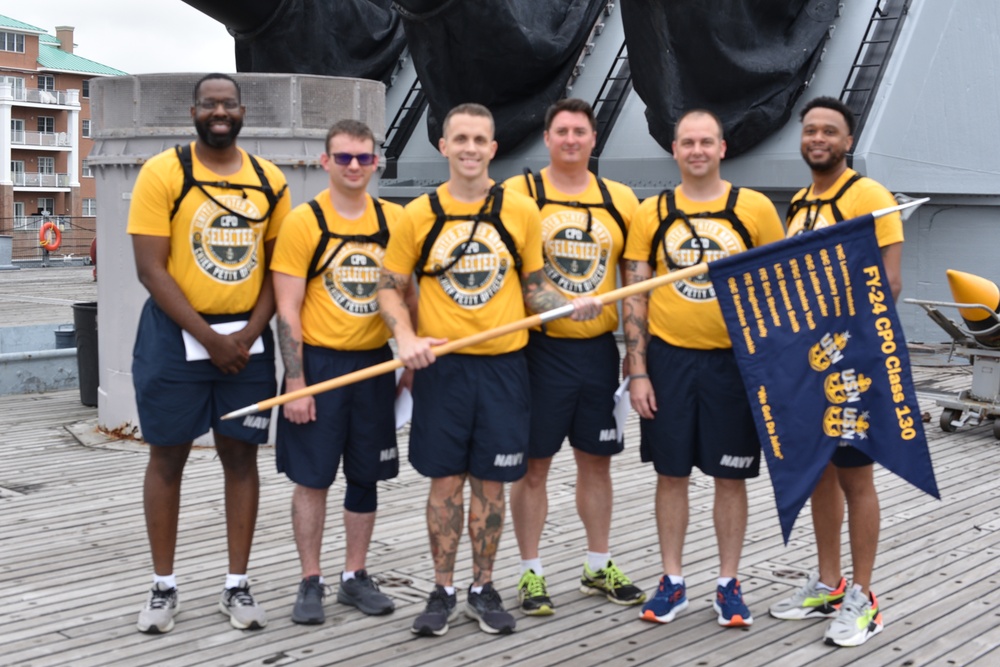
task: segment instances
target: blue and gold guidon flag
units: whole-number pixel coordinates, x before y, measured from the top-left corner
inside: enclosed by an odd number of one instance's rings
[[[787,544],[795,520],[838,446],[852,446],[923,491],[939,498],[911,374],[908,352],[877,243],[871,214],[712,262],[709,271],[730,335],[772,481],[783,535]]]

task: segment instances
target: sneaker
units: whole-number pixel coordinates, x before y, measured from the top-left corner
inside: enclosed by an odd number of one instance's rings
[[[266,626],[266,615],[263,609],[259,607],[250,592],[248,583],[244,583],[241,587],[223,589],[219,604],[220,611],[229,617],[231,625],[237,629],[261,629]]]
[[[412,633],[422,636],[442,636],[448,631],[449,627],[448,623],[458,617],[457,598],[455,592],[449,595],[441,585],[436,585],[434,590],[430,593],[427,604],[423,613],[417,616],[411,628]]]
[[[325,614],[323,606],[323,601],[327,593],[328,586],[320,582],[320,577],[316,574],[301,580],[296,599],[290,619],[296,624],[311,625],[321,624],[325,622]]]
[[[339,603],[356,607],[365,614],[377,616],[391,613],[395,607],[393,600],[381,592],[375,580],[369,577],[366,571],[362,569],[355,572],[355,578],[341,582],[336,598]]]
[[[846,592],[836,618],[832,621],[825,634],[825,644],[846,647],[859,646],[883,630],[883,621],[877,599],[873,592],[867,597],[859,590],[852,588]]]
[[[781,600],[770,607],[769,611],[770,615],[776,618],[786,620],[806,620],[816,618],[833,618],[837,616],[838,609],[844,597],[846,586],[846,580],[842,577],[836,589],[832,591],[819,588],[819,572],[812,572],[803,586],[791,596]]]
[[[725,587],[717,586],[716,597],[713,603],[714,610],[719,614],[718,619],[719,625],[726,627],[747,627],[752,625],[753,621],[751,613],[743,600],[740,583],[734,577]]]
[[[520,609],[525,615],[534,616],[547,616],[554,614],[554,605],[547,593],[544,576],[538,575],[530,568],[522,576],[518,585],[518,598]]]
[[[159,634],[168,632],[174,628],[174,616],[179,612],[179,602],[176,588],[167,588],[161,582],[152,587],[147,601],[138,618],[137,628],[140,632],[150,634]]]
[[[605,595],[609,601],[626,606],[640,604],[646,600],[646,595],[641,589],[631,583],[630,579],[610,560],[604,568],[595,572],[590,569],[587,563],[584,564],[584,571],[581,577],[580,592],[589,595]]]
[[[668,575],[663,575],[661,579],[657,590],[652,599],[642,607],[640,618],[647,621],[661,623],[668,623],[674,620],[677,614],[688,608],[688,602],[686,595],[686,588],[684,583],[676,584],[671,583]]]
[[[481,630],[491,634],[510,634],[514,631],[516,624],[514,617],[504,610],[501,596],[494,588],[491,582],[487,582],[480,593],[473,593],[470,586],[466,604],[465,613],[467,617],[478,621]]]

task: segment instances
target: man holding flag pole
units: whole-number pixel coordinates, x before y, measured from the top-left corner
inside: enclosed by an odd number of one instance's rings
[[[642,608],[641,619],[666,624],[688,606],[682,567],[683,546],[688,522],[688,485],[694,465],[715,479],[714,520],[720,555],[720,570],[714,606],[720,626],[737,627],[753,624],[736,577],[748,518],[745,479],[757,476],[761,450],[748,400],[712,284],[704,270],[697,275],[652,292],[626,297],[623,310],[632,406],[641,416],[641,453],[644,461],[652,461],[657,474],[655,509],[664,572],[654,596]],[[681,186],[644,201],[633,218],[625,251],[627,285],[637,283],[658,274],[729,256],[783,238],[783,229],[773,204],[761,193],[736,187],[721,178],[720,167],[726,148],[720,120],[708,110],[694,110],[683,114],[676,124],[673,153],[681,174]]]
[[[882,630],[883,623],[877,600],[870,588],[878,541],[880,518],[878,497],[875,489],[872,458],[842,439],[811,495],[811,508],[817,547],[818,571],[811,573],[803,587],[791,596],[776,603],[769,610],[773,617],[789,620],[833,618],[825,636],[826,643],[844,646],[858,646]],[[854,115],[848,107],[835,98],[819,97],[807,103],[799,116],[802,123],[801,153],[812,173],[812,183],[793,197],[787,217],[788,235],[792,236],[896,205],[894,198],[884,187],[848,168],[846,156],[853,143]],[[874,227],[892,300],[898,299],[902,285],[900,268],[903,237],[902,221],[899,212],[879,217]],[[841,532],[846,497],[853,572],[852,586],[848,588],[841,569]]]
[[[453,569],[465,521],[464,487],[468,479],[471,495],[467,520],[473,555],[473,580],[467,595],[465,613],[489,634],[510,634],[515,628],[514,618],[504,610],[500,594],[492,584],[492,571],[504,522],[504,482],[512,482],[525,475],[530,408],[527,366],[523,351],[529,335],[523,330],[465,347],[462,353],[440,357],[432,348],[484,329],[498,328],[525,318],[525,306],[537,313],[565,306],[574,320],[592,319],[601,312],[604,304],[593,296],[568,300],[546,282],[543,273],[540,212],[531,198],[503,190],[489,178],[488,167],[497,150],[492,114],[480,104],[462,104],[451,110],[444,120],[439,149],[449,164],[449,179],[432,193],[417,198],[406,206],[406,216],[390,238],[378,288],[379,311],[397,340],[399,360],[414,370],[413,389],[414,405],[408,458],[418,472],[431,479],[426,515],[436,581],[425,609],[415,620],[411,632],[426,636],[443,636],[458,613]],[[413,321],[403,299],[415,272],[419,280],[418,323]]]

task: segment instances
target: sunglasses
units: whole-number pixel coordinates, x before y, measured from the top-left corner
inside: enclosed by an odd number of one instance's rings
[[[351,164],[352,160],[357,159],[359,166],[369,166],[373,164],[376,156],[372,153],[353,154],[349,153],[331,153],[330,156],[336,165],[343,166],[347,166]]]

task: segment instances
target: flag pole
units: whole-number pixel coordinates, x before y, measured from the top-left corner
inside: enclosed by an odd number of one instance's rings
[[[259,402],[223,415],[220,419],[227,420],[252,414],[301,398],[336,389],[394,371],[404,365],[397,358],[382,363],[321,382]],[[524,318],[501,326],[448,342],[431,348],[437,358],[464,348],[571,315],[574,306],[570,303],[563,306]],[[674,271],[604,293],[596,297],[606,306],[630,296],[650,291],[664,285],[703,274],[709,269],[705,262]]]
[[[332,390],[394,371],[404,366],[398,358],[270,398],[223,415],[221,419],[228,420],[270,409],[297,399]],[[571,315],[574,307],[570,304],[534,315],[431,348],[437,358],[467,347]],[[704,262],[607,292],[596,297],[606,306],[633,295],[650,291],[664,285],[703,274],[710,268]],[[927,203],[928,197],[872,212],[874,218]]]

